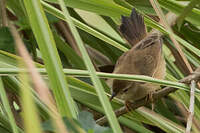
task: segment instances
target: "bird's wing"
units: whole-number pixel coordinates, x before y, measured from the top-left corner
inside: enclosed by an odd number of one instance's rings
[[[140,75],[152,76],[152,78],[156,70],[158,65],[162,58],[162,40],[159,34],[150,34],[150,35],[146,37],[134,47],[131,50],[132,54],[132,58],[134,61],[135,67]]]
[[[151,34],[146,37],[130,50],[124,53],[118,60],[115,67],[114,72],[114,73],[127,74],[135,74],[140,75],[153,76],[153,72],[154,73],[159,61],[160,61],[162,48],[162,40],[159,35],[155,34]]]

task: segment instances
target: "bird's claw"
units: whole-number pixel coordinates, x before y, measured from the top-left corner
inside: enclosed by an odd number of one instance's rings
[[[149,93],[146,97],[146,102],[149,101],[151,101],[152,110],[154,110],[155,106],[153,96],[154,91],[150,92]]]
[[[125,105],[127,112],[129,112],[133,110],[131,107],[131,104],[133,104],[129,101],[125,101]]]

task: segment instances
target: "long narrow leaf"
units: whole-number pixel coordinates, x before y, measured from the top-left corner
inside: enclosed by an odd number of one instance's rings
[[[55,44],[52,33],[51,32],[46,18],[42,7],[40,3],[40,0],[29,0],[31,1],[24,0],[25,5],[26,9],[29,19],[30,24],[34,34],[37,41],[44,60],[45,66],[47,70],[51,86],[52,87],[55,98],[58,108],[58,109],[62,116],[65,116],[72,117],[76,118],[76,112],[74,102],[72,99],[69,89],[67,89],[67,84],[65,79],[64,81],[64,74],[62,70],[62,66],[61,63]]]
[[[162,85],[173,87],[185,90],[187,90],[188,92],[189,86],[183,83],[174,82],[165,80],[157,79],[150,77],[141,75],[137,75],[119,74],[115,74],[99,72],[96,72],[96,75],[103,78],[114,78],[122,80],[131,80],[143,82],[147,82],[156,83]],[[63,69],[64,73],[67,75],[71,75],[81,77],[86,77],[91,76],[89,71],[84,70],[68,69]],[[15,75],[20,72],[26,72],[28,71],[24,69],[8,68],[0,68],[0,74],[8,74]],[[42,74],[46,74],[47,73],[45,69],[39,68],[38,67],[38,71]],[[196,93],[200,93],[200,91],[198,90],[196,90]]]
[[[70,17],[68,10],[66,8],[63,0],[59,0],[60,5],[62,10],[63,10],[65,17],[65,18],[67,21],[71,31],[75,39],[83,57],[85,64],[88,70],[95,88],[100,100],[103,107],[105,111],[106,115],[108,118],[110,124],[114,132],[115,133],[122,133],[122,131],[120,127],[118,122],[114,113],[107,97],[105,94],[103,87],[99,78],[97,77],[95,69],[93,65],[81,39]]]
[[[0,90],[1,94],[0,92],[1,99],[6,110],[7,115],[8,115],[9,120],[12,127],[12,129],[14,133],[18,133],[17,124],[16,126],[15,120],[10,107],[9,102],[7,97],[6,92],[3,85],[2,79],[0,76]]]

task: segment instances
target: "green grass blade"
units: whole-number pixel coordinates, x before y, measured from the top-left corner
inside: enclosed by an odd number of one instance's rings
[[[3,77],[2,78],[4,83],[7,88],[9,88],[9,90],[17,96],[19,97],[20,95],[20,88],[22,85],[22,83],[14,76],[5,76]],[[43,102],[41,102],[36,93],[36,92],[33,91],[33,88],[32,91],[32,96],[36,105],[37,105],[39,113],[40,113],[40,117],[44,120],[48,120],[49,118],[48,112],[48,108],[45,106]]]
[[[79,28],[87,32],[104,41],[117,48],[118,48],[123,51],[127,51],[128,49],[124,47],[124,46],[113,40],[109,38],[95,30],[88,26],[75,19],[73,19],[74,24]],[[150,18],[146,16],[145,15],[144,21],[145,19],[145,23],[153,28],[157,29],[163,33],[166,34],[174,34],[175,39],[180,42],[180,43],[191,51],[195,53],[198,56],[200,56],[200,50],[196,48],[189,43],[173,33],[170,32],[165,30],[162,26],[157,23]],[[63,20],[64,20],[64,16],[63,15],[60,11],[55,8],[44,2],[42,2],[43,5],[46,11],[50,13]]]
[[[0,131],[2,131],[3,129],[8,132],[5,133],[12,133],[12,128],[8,119],[7,116],[6,116],[2,113],[0,113],[0,121],[1,125],[0,129],[1,127]],[[20,130],[17,130],[21,133],[24,133],[22,129],[18,128]],[[4,132],[3,131],[3,133],[4,133]]]
[[[200,1],[198,0],[191,0],[191,1],[184,9],[181,14],[178,18],[177,20],[177,24],[179,28],[179,30],[181,26],[183,22],[183,21],[191,11]]]
[[[162,116],[144,107],[140,108],[136,111],[140,112],[141,115],[143,115],[147,118],[153,122],[165,131],[169,133],[184,133],[184,131],[185,131],[183,127],[180,126],[174,122],[170,121],[167,119],[166,119]]]
[[[178,41],[179,41],[181,45],[182,45],[188,49],[192,52],[196,54],[196,55],[200,57],[200,51],[199,49],[195,47],[191,44],[181,38],[172,32],[169,31],[162,27],[162,26],[151,19],[149,17],[145,16],[144,21],[145,19],[146,24],[152,27],[153,28],[157,29],[158,30],[164,34],[169,35],[169,34],[173,34],[174,38]]]
[[[97,77],[96,72],[89,57],[82,41],[74,25],[66,8],[63,0],[59,0],[59,1],[61,8],[62,9],[71,31],[78,45],[84,60],[86,66],[88,70],[95,88],[100,100],[103,107],[105,111],[106,115],[108,118],[110,124],[114,132],[115,133],[122,133],[122,131],[120,127],[116,117],[114,113],[107,97],[105,93],[102,85],[99,78]]]
[[[161,85],[173,87],[188,91],[189,91],[189,86],[183,83],[174,82],[166,80],[157,79],[150,77],[141,75],[137,75],[119,74],[115,74],[99,72],[96,72],[96,75],[102,78],[113,78],[123,80],[137,81],[142,82],[147,82],[156,83]],[[68,69],[63,69],[64,73],[67,75],[71,75],[79,77],[86,77],[91,76],[89,71],[84,70]],[[28,71],[24,69],[14,68],[0,68],[0,74],[15,75],[20,72],[26,72]],[[47,74],[46,70],[41,68],[36,69],[42,74],[45,75]],[[200,94],[200,92],[197,88],[196,93],[199,94]]]
[[[53,32],[57,48],[62,52],[69,61],[73,68],[81,69],[85,69],[85,66],[83,61],[80,56],[78,56],[74,50],[60,38],[58,34],[54,32],[54,34]]]
[[[103,0],[99,1],[95,0],[74,0],[70,1],[68,0],[64,0],[66,6],[67,5],[69,7],[82,9],[88,11],[94,12],[102,15],[108,15],[108,14],[113,17],[119,17],[121,13],[128,15],[127,12],[128,10],[125,8],[117,4],[112,1]],[[44,0],[50,2],[57,3],[57,0]]]
[[[0,94],[2,102],[8,116],[9,121],[11,125],[13,132],[14,133],[19,133],[17,127],[16,122],[15,124],[15,120],[10,107],[8,99],[6,94],[2,80],[1,76],[0,78]]]
[[[20,74],[20,79],[23,84],[22,83],[21,90],[21,100],[23,112],[22,111],[23,115],[23,118],[24,122],[25,132],[30,133],[42,133],[42,128],[41,130],[39,118],[38,116],[36,107],[34,102],[33,101],[30,89],[29,89],[30,87],[28,81],[28,76],[25,74]]]
[[[87,25],[72,17],[70,18],[72,19],[75,26],[84,31],[89,33],[94,36],[118,48],[123,51],[127,51],[128,49],[116,41],[99,32],[94,29],[91,27]],[[65,17],[64,19],[64,14],[60,11],[54,7],[45,2],[41,2],[45,10],[49,13],[50,13],[63,20],[66,21]]]
[[[128,119],[132,121],[137,121],[152,125],[157,126],[160,128],[164,129],[164,130],[169,132],[169,133],[173,131],[183,131],[183,126],[181,126],[164,117],[163,117],[156,113],[152,114],[153,113],[149,112],[143,110],[137,109],[136,112],[134,111],[125,115],[121,116],[122,117],[125,119]],[[72,87],[69,88],[72,90],[74,98],[83,104],[99,112],[104,113],[100,105],[100,103],[96,94],[86,90],[84,88],[80,88],[72,86]],[[113,108],[117,109],[123,105],[123,104],[115,100],[112,101]],[[119,119],[124,125],[129,126],[127,125],[131,126],[127,121],[123,121],[123,119]],[[131,124],[133,124],[132,126],[135,124],[133,123]],[[132,127],[133,129],[136,127]],[[152,121],[153,123],[150,122]],[[142,117],[143,116],[145,117]]]
[[[178,15],[179,15],[183,12],[182,11],[186,6],[182,4],[179,2],[172,0],[158,0],[159,4],[164,8],[171,11],[172,12],[173,12]],[[200,22],[200,10],[198,9],[191,9],[193,10],[189,13],[188,14],[186,18],[185,19],[193,24],[198,26],[200,25],[199,20]]]
[[[75,108],[74,101],[73,101],[69,90],[66,82],[64,79],[64,74],[62,70],[62,66],[61,63],[55,44],[52,33],[51,32],[46,18],[42,7],[40,3],[40,0],[29,0],[31,1],[24,0],[25,5],[26,9],[29,19],[30,24],[41,52],[49,78],[51,87],[53,91],[57,105],[58,109],[62,116],[65,116],[72,117],[76,118],[76,112],[77,112]]]

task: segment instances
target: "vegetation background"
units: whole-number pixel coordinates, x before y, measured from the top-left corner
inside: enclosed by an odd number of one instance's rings
[[[120,133],[124,132],[131,133],[151,133],[155,132],[180,133],[185,132],[187,126],[187,132],[200,133],[200,91],[196,88],[194,95],[190,95],[190,87],[183,83],[177,81],[188,75],[200,65],[200,13],[199,0],[151,0],[155,7],[153,8],[149,0],[144,0],[1,0],[0,47],[0,96],[1,100],[0,105],[0,133],[21,133],[25,132],[30,133],[50,132],[63,133]],[[123,52],[131,48],[121,36],[118,30],[121,20],[121,15],[129,16],[133,7],[145,17],[145,23],[148,27],[149,32],[153,27],[164,34],[164,41],[163,50],[166,62],[167,70],[166,80],[159,80],[147,77],[134,75],[126,75],[103,73],[112,71],[112,67]],[[178,88],[176,92],[164,97],[156,102],[154,111],[151,110],[151,106],[142,107],[121,116],[117,119],[114,114],[113,110],[120,108],[124,104],[119,100],[115,99],[110,103],[106,95],[109,95],[110,89],[105,83],[105,78],[117,78],[125,80],[133,80],[149,82],[154,82],[166,86]],[[162,22],[166,21],[161,12],[156,13],[155,8],[161,8],[165,15],[170,12],[177,14],[177,19],[172,25],[173,33],[168,26],[159,24],[159,15]],[[99,125],[94,121],[105,114],[108,118],[109,123],[102,126]],[[183,55],[180,51],[173,39],[179,42],[178,46],[182,49]],[[192,130],[188,125],[188,123],[192,124]],[[194,114],[193,119],[187,119]],[[190,105],[190,113],[188,113]]]

